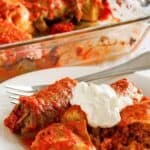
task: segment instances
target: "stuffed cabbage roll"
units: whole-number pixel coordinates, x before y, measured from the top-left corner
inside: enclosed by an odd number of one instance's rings
[[[59,118],[59,117],[63,112],[65,109],[69,107],[69,102],[71,98],[72,94],[72,88],[76,85],[76,81],[72,79],[68,78],[64,78],[64,79],[58,81],[53,84],[52,84],[38,92],[31,96],[23,96],[19,98],[20,103],[16,105],[12,112],[10,114],[5,120],[5,125],[9,128],[15,133],[20,134],[26,136],[33,136],[35,132],[36,133],[42,128],[43,128],[51,123],[55,121],[57,122]]]

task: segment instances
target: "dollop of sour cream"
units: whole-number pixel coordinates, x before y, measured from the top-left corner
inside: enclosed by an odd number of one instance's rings
[[[122,109],[126,107],[127,106],[134,104],[133,103],[132,99],[130,97],[122,96],[118,96],[115,91],[110,85],[104,84],[98,85],[90,83],[91,84],[89,84],[85,82],[79,82],[73,89],[73,95],[71,101],[71,105],[79,105],[84,112],[85,112],[87,116],[88,124],[93,127],[101,127],[103,128],[112,127],[119,123],[121,119],[120,113]]]

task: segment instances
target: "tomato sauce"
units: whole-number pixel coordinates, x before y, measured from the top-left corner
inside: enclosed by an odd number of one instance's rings
[[[27,33],[23,32],[19,29],[13,24],[5,21],[1,19],[0,20],[0,44],[4,44],[8,43],[15,42],[23,40],[31,39],[31,36]]]
[[[111,9],[110,8],[109,4],[107,0],[103,0],[103,7],[101,11],[100,10],[100,15],[99,20],[101,20],[102,21],[107,19],[112,13]]]
[[[60,33],[72,31],[74,28],[74,27],[73,23],[69,22],[70,23],[62,23],[54,24],[50,30],[50,32],[51,34]]]
[[[28,150],[30,150],[31,145],[34,140],[34,138],[21,138],[21,142],[24,143],[22,144],[26,146]]]

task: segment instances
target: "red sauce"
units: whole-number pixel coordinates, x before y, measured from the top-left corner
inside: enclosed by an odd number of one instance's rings
[[[103,7],[101,11],[100,10],[100,15],[99,19],[102,20],[106,20],[112,13],[111,9],[110,8],[109,4],[107,0],[103,0]]]
[[[76,50],[76,52],[77,56],[81,57],[83,57],[81,58],[85,60],[89,58],[93,50],[92,48],[87,49],[81,48],[83,47],[78,47]]]
[[[24,145],[28,148],[27,149],[31,150],[30,149],[30,147],[32,143],[34,140],[34,138],[21,138],[21,141],[23,144]]]
[[[119,126],[126,126],[133,123],[140,122],[144,122],[146,123],[150,118],[150,103],[149,98],[148,100],[138,104],[136,104],[129,106],[122,110],[121,114],[121,118],[122,118],[119,124]]]
[[[50,31],[51,34],[60,33],[72,31],[74,29],[74,25],[71,23],[59,23],[54,25],[53,25]]]
[[[17,27],[13,24],[5,21],[1,19],[0,20],[0,44],[11,43],[11,42],[15,42],[23,40],[31,39],[31,36],[28,34],[21,31],[20,29],[16,28]]]
[[[16,115],[12,114],[12,115],[5,119],[4,122],[5,126],[6,126],[12,130],[12,132],[14,128],[18,119],[18,117]]]

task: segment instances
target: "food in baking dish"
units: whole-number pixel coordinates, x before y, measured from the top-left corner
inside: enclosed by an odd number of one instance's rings
[[[19,102],[15,107],[8,117],[4,121],[5,125],[14,133],[26,138],[30,137],[35,138],[30,146],[31,150],[48,150],[52,149],[57,150],[61,149],[66,150],[115,150],[125,149],[132,150],[146,150],[150,149],[150,98],[142,95],[142,91],[127,79],[122,79],[110,85],[97,85],[84,83],[80,83],[70,78],[64,78],[52,84],[31,96],[20,97]],[[92,114],[92,119],[89,118],[89,113],[95,112],[98,107],[96,102],[97,100],[101,102],[102,108],[106,108],[98,111],[105,111],[105,115],[100,117],[102,118],[102,122],[109,122],[108,118],[108,114],[114,116],[112,110],[119,112],[120,117],[117,123],[108,127],[108,124],[94,126],[90,121],[94,121],[94,118],[99,118],[99,112]],[[89,96],[85,97],[90,99],[84,106],[80,105],[83,98],[86,103],[83,94],[90,89]],[[74,104],[76,95],[78,90],[79,97],[80,101],[76,100],[76,104]],[[90,92],[96,94],[91,100]],[[128,102],[123,106],[123,101]],[[97,99],[99,95],[100,99]]]
[[[108,4],[107,0],[52,0],[46,0],[42,1],[38,0],[1,0],[0,5],[1,8],[0,13],[0,20],[5,23],[6,21],[6,27],[8,27],[15,26],[15,30],[19,32],[20,31],[21,32],[25,34],[30,34],[30,37],[33,37],[41,35],[46,35],[50,34],[66,32],[71,31],[75,29],[84,27],[86,24],[91,23],[97,22],[102,19],[104,20],[108,18],[111,14],[111,11]],[[26,40],[23,38],[17,38],[16,40],[11,39],[12,35],[7,34],[9,35],[5,35],[5,39],[5,40],[0,40],[0,44],[9,43],[18,41],[22,40]],[[4,31],[0,31],[1,35]],[[31,39],[27,36],[28,38],[26,39]],[[19,37],[19,33],[17,35]],[[6,40],[8,38],[10,40]]]
[[[123,10],[119,13],[124,14],[124,7],[131,12],[130,8],[135,5],[127,1],[120,1],[102,0],[46,0],[42,1],[34,0],[0,0],[0,45],[0,60],[0,82],[1,82],[10,78],[24,73],[47,68],[66,66],[89,65],[101,64],[110,61],[115,60],[133,51],[141,42],[146,30],[146,26],[144,22],[135,22],[135,23],[102,30],[99,27],[123,20],[123,16],[117,16],[118,9]],[[42,36],[79,29],[88,26],[92,26],[96,27],[85,30],[81,30],[84,32],[72,32],[72,34],[55,36],[48,36],[45,38]],[[126,4],[120,6],[120,2],[124,3]],[[41,36],[43,38],[32,39]],[[20,41],[19,43],[10,43]],[[27,41],[20,42],[25,39]]]

